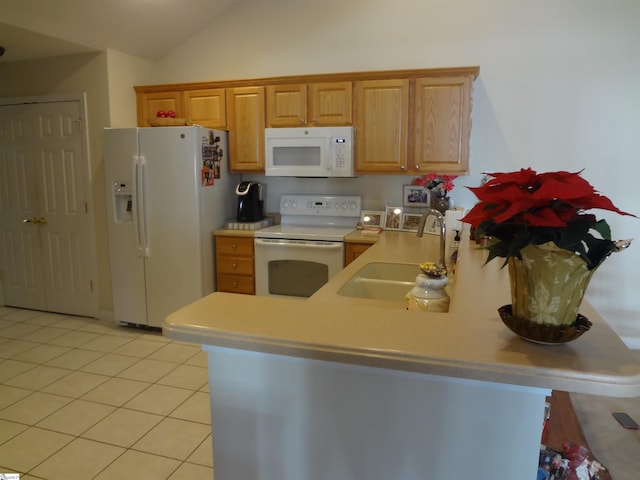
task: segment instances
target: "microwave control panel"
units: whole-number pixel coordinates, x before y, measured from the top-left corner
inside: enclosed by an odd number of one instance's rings
[[[336,196],[314,195],[281,195],[280,210],[281,215],[332,216],[359,217],[361,208],[361,197],[356,195],[342,195]]]

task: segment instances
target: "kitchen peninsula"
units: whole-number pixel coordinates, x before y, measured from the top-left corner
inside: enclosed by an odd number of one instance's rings
[[[168,316],[164,325],[164,334],[173,339],[202,344],[209,357],[215,479],[370,479],[535,478],[546,396],[554,389],[623,397],[640,396],[640,368],[624,344],[586,301],[580,311],[594,323],[590,331],[570,344],[551,346],[529,343],[512,334],[500,321],[496,308],[509,302],[508,272],[495,262],[485,265],[486,251],[477,250],[463,234],[449,313],[408,312],[400,303],[339,296],[337,292],[360,268],[371,262],[417,263],[436,258],[438,237],[400,232],[384,232],[378,241],[307,301],[222,293],[215,293]]]

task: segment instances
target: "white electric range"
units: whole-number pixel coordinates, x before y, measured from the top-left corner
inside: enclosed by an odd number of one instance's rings
[[[354,195],[282,195],[280,201],[281,224],[256,231],[254,243],[255,249],[255,263],[256,295],[279,296],[289,298],[308,298],[344,267],[344,237],[355,229],[360,218],[361,208],[361,197]]]

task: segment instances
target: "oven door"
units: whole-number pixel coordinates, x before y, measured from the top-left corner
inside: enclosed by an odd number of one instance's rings
[[[278,296],[288,298],[308,298],[343,268],[344,248],[344,243],[328,241],[275,239],[255,238],[255,267],[256,295],[269,296]]]

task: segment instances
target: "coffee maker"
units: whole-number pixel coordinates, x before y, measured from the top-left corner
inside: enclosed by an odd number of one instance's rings
[[[235,194],[238,196],[237,217],[237,222],[256,222],[261,221],[264,217],[264,185],[253,181],[242,181],[237,185]]]

